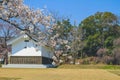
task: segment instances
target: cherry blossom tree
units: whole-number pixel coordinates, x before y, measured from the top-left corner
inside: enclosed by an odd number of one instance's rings
[[[48,13],[50,12],[44,12],[47,10],[36,9],[36,10],[27,6],[28,5],[23,4],[23,0],[0,0],[0,20],[10,25],[12,27],[8,27],[10,28],[13,27],[18,30],[23,31],[21,32],[27,34],[30,38],[38,42],[39,45],[42,45],[52,47],[50,48],[54,50],[54,51],[53,62],[55,65],[58,64],[59,64],[60,60],[59,58],[63,51],[61,50],[60,49],[60,45],[63,44],[61,45],[65,44],[68,49],[70,47],[66,45],[68,42],[67,39],[63,38],[60,38],[60,33],[55,33],[55,34],[51,36],[56,29],[59,28],[59,27],[56,22],[52,15],[52,14]],[[58,48],[59,46],[59,50]]]
[[[50,15],[46,14],[45,14],[39,9],[35,10],[30,8],[27,6],[23,4],[23,0],[1,0],[0,3],[0,19],[10,24],[16,28],[18,29],[26,32],[26,35],[29,31],[29,33],[33,33],[34,31],[32,30],[39,30],[41,26],[43,26],[47,28],[49,26],[51,26],[51,19],[52,19]]]
[[[71,37],[70,39],[71,35],[71,32],[73,27],[70,22],[69,19],[65,20],[64,18],[62,21],[57,21],[57,23],[54,27],[53,25],[53,29],[50,35],[50,42],[51,48],[52,46],[55,52],[54,57],[53,55],[53,59],[57,64],[58,65],[62,62],[61,57],[63,53],[66,53],[70,50],[71,46],[70,48]]]

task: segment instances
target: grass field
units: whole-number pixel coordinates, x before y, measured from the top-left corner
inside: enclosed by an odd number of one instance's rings
[[[120,76],[118,74],[120,71],[120,70],[114,70],[98,69],[58,69],[60,68],[54,69],[8,69],[0,68],[0,80],[120,80]]]
[[[57,68],[68,69],[120,69],[120,65],[110,65],[100,64],[94,65],[90,64],[92,65],[62,65]]]

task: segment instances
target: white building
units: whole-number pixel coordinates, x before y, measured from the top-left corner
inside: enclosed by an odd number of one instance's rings
[[[37,42],[36,42],[28,37],[28,36],[24,34],[22,35],[21,35],[8,41],[7,40],[7,45],[10,45],[11,47],[11,52],[8,53],[8,64],[50,64],[52,63],[52,59],[51,59],[53,55],[53,51],[48,47],[44,46],[38,46]]]

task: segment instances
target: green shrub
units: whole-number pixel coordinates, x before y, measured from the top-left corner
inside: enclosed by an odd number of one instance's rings
[[[120,66],[118,65],[105,65],[107,66],[103,66],[102,69],[120,69]]]
[[[88,59],[84,59],[82,62],[82,64],[86,64],[84,65],[90,64]]]

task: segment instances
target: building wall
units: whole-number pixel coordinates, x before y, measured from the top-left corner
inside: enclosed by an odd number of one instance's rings
[[[23,49],[24,49],[25,45],[25,42],[21,39],[12,44],[12,54],[14,54],[19,51]]]
[[[54,57],[53,56],[53,51],[46,47],[42,47],[42,56],[50,58]]]
[[[8,42],[8,44],[12,46],[12,50],[10,55],[9,58],[9,63],[12,64],[50,64],[52,63],[52,59],[51,59],[53,55],[52,49],[51,51],[48,47],[41,46],[37,46],[37,44],[32,40],[29,40],[30,39],[28,38],[25,39],[22,35],[21,37],[16,38]],[[28,40],[30,41],[25,42],[25,40]]]
[[[18,40],[12,44],[12,56],[41,56],[41,47],[37,47],[35,43],[31,40],[28,41],[30,42],[24,42],[24,40],[26,39],[22,38]]]
[[[10,64],[42,64],[42,57],[40,56],[11,56],[10,59]]]
[[[10,60],[10,64],[52,64],[52,59],[40,56],[11,56]]]

